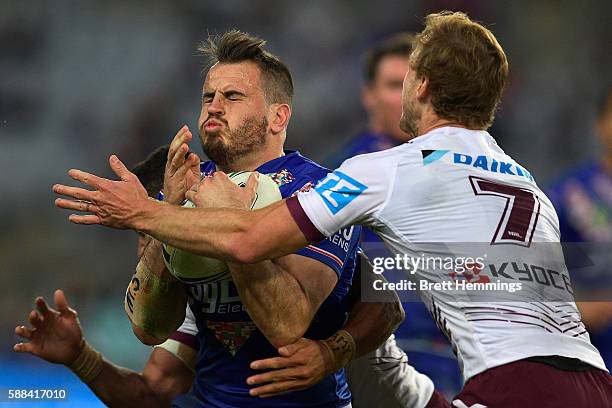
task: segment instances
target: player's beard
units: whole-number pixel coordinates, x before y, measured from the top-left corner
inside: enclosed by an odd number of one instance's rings
[[[268,124],[267,118],[263,116],[259,120],[254,115],[245,119],[242,124],[232,131],[228,126],[223,138],[219,135],[205,135],[202,142],[202,148],[207,157],[221,167],[226,167],[237,161],[241,157],[255,152],[265,144]]]
[[[415,107],[410,101],[404,104],[401,118],[400,119],[400,129],[407,133],[409,136],[409,140],[415,138],[418,132],[418,124],[420,120],[420,115],[418,111]]]
[[[402,113],[399,125],[400,129],[408,134],[408,140],[415,138],[418,134],[418,125],[420,121],[420,113],[416,105],[417,105],[415,94],[416,93],[415,84],[411,84],[411,88],[404,90],[402,97]]]

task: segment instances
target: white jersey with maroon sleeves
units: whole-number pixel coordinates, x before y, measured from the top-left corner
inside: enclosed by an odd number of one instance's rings
[[[314,189],[288,202],[290,211],[305,235],[311,240],[330,235],[346,225],[362,224],[370,227],[380,236],[393,257],[413,260],[413,274],[407,273],[422,290],[421,296],[441,329],[452,343],[466,380],[487,369],[529,357],[557,355],[581,360],[604,370],[605,366],[596,348],[592,346],[574,302],[568,273],[559,241],[558,219],[551,202],[538,187],[530,173],[502,151],[488,132],[443,126],[398,147],[349,159],[338,169],[319,182]],[[450,269],[444,262],[452,260]],[[462,266],[457,259],[466,261]]]

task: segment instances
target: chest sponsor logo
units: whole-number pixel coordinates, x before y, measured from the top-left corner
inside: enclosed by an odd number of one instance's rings
[[[252,333],[255,331],[256,327],[253,322],[217,322],[207,321],[206,324],[207,328],[212,331],[219,342],[229,351],[233,357],[237,352],[246,342]]]
[[[425,166],[438,161],[444,158],[443,162],[458,165],[463,165],[472,167],[493,173],[512,175],[523,177],[534,182],[533,176],[524,168],[514,162],[507,162],[497,160],[485,155],[479,155],[475,156],[462,153],[454,152],[447,150],[421,150],[423,161],[423,165]]]

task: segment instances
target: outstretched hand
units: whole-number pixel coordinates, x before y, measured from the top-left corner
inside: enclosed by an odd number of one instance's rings
[[[192,140],[192,135],[187,126],[183,126],[174,137],[169,147],[166,165],[164,175],[164,184],[163,189],[165,201],[171,204],[181,204],[185,198],[185,194],[188,189],[200,181],[200,158],[193,152],[189,153],[189,148],[188,143]]]
[[[75,310],[70,308],[63,291],[57,289],[54,294],[55,309],[49,308],[44,299],[40,297],[35,299],[36,308],[31,311],[28,318],[31,328],[22,325],[15,328],[15,333],[29,342],[16,343],[13,348],[15,352],[29,353],[39,357],[49,362],[70,365],[78,356],[84,343],[82,330]]]
[[[276,357],[253,361],[250,366],[255,370],[272,369],[270,371],[252,376],[247,378],[247,385],[260,385],[250,390],[250,395],[264,398],[308,388],[318,383],[327,375],[333,373],[333,361],[329,352],[323,344],[319,341],[302,338],[295,343],[279,348],[280,357]]]
[[[126,166],[113,154],[109,159],[110,167],[121,180],[115,181],[107,179],[79,170],[71,169],[68,173],[71,178],[93,188],[93,190],[56,184],[52,187],[55,193],[69,197],[69,199],[59,198],[55,200],[55,206],[85,213],[85,215],[70,214],[69,221],[78,224],[99,224],[118,229],[133,229],[136,219],[145,204],[149,202],[147,192],[135,175],[129,171]]]

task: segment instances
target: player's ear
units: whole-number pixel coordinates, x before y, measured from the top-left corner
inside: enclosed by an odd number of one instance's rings
[[[269,126],[273,134],[280,133],[286,129],[291,116],[291,107],[287,104],[273,104],[270,108]]]
[[[418,100],[422,100],[427,98],[428,96],[428,91],[429,81],[427,77],[425,76],[421,76],[423,77],[419,78],[419,82],[416,91],[416,96]]]

